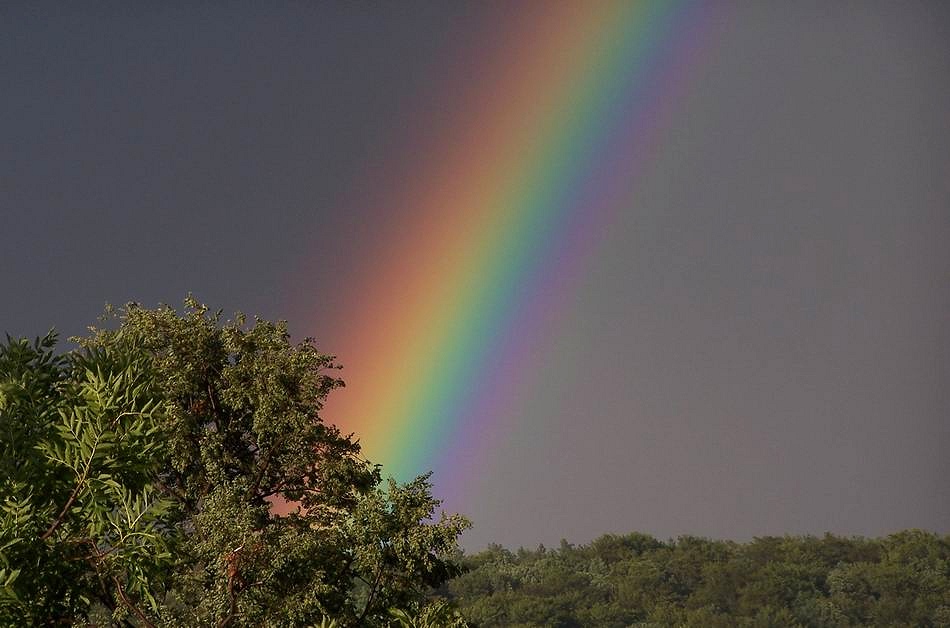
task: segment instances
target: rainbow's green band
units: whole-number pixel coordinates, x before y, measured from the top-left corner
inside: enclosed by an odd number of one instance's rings
[[[518,370],[531,368],[531,343],[542,340],[546,314],[570,301],[571,277],[596,247],[597,237],[618,213],[633,210],[637,180],[682,89],[684,72],[696,55],[708,6],[671,1],[651,2],[607,1],[524,5],[522,22],[510,31],[519,34],[486,58],[480,99],[460,115],[441,151],[423,160],[403,195],[395,200],[418,218],[401,230],[354,293],[359,295],[344,337],[333,347],[346,369],[347,389],[336,394],[326,412],[331,421],[359,435],[367,456],[403,481],[466,449],[489,449],[493,439],[505,434],[497,413],[518,386]],[[443,488],[455,480],[439,475]]]

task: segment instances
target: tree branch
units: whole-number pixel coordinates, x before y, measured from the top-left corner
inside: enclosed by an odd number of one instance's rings
[[[54,521],[46,531],[41,535],[40,540],[46,541],[62,523],[73,504],[86,481],[100,440],[104,430],[98,434],[94,443],[88,459],[77,483],[64,506]]]
[[[63,508],[57,517],[48,529],[41,535],[40,539],[45,541],[50,537],[57,528],[61,525],[70,509],[77,498],[83,486],[87,481],[89,472],[93,463],[100,440],[107,430],[103,428],[97,435],[89,456],[79,479],[76,485]],[[114,418],[109,427],[113,429],[124,416],[141,415],[141,412],[122,412]]]
[[[265,474],[271,462],[274,455],[277,451],[281,444],[282,439],[278,439],[271,448],[261,463],[260,469],[255,478],[254,482],[247,492],[246,499],[251,499],[258,490]]]
[[[118,595],[127,608],[148,628],[156,628],[156,625],[148,619],[144,612],[129,599],[117,577],[112,576],[112,580],[116,588]]]
[[[357,620],[357,625],[362,625],[363,620],[369,611],[374,600],[377,589],[383,574],[383,563],[381,562],[367,599],[367,601],[363,611]]]

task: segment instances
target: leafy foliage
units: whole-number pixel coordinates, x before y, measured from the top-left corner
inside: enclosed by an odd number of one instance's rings
[[[0,421],[3,431],[3,473],[0,490],[3,519],[0,523],[0,560],[4,567],[3,599],[0,615],[6,623],[26,617],[74,621],[84,616],[94,601],[125,612],[142,613],[132,597],[156,611],[158,603],[151,592],[152,581],[160,587],[171,557],[167,549],[174,532],[161,523],[170,506],[151,481],[158,469],[157,452],[160,446],[159,403],[145,356],[133,349],[120,353],[104,350],[79,351],[65,356],[53,355],[54,334],[30,344],[24,340],[9,340],[0,350]]]
[[[391,609],[390,614],[395,621],[390,625],[396,628],[465,628],[470,625],[459,612],[452,607],[446,600],[440,598],[422,608],[415,616],[401,609]]]
[[[111,313],[114,329],[97,329],[72,352],[56,356],[52,334],[33,343],[10,339],[0,347],[0,419],[3,475],[0,481],[0,623],[79,623],[94,618],[135,625],[238,626],[246,625],[291,626],[315,624],[330,616],[343,625],[387,625],[391,606],[419,612],[430,589],[458,572],[450,559],[467,520],[457,515],[431,519],[438,507],[426,475],[402,487],[391,480],[383,490],[380,468],[361,458],[359,444],[319,418],[327,395],[342,384],[332,358],[317,351],[311,340],[291,345],[285,323],[226,321],[191,299],[183,316],[165,306],[151,311],[133,304]]]
[[[645,535],[604,536],[580,548],[564,542],[558,550],[519,551],[515,554],[496,545],[464,560],[468,572],[448,583],[441,593],[457,604],[465,618],[481,626],[531,627],[632,626],[760,627],[950,626],[950,538],[912,529],[880,539],[825,537],[765,537],[743,544],[686,537],[664,543]]]

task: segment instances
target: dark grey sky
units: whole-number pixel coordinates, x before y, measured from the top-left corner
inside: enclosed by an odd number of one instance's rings
[[[733,5],[713,55],[701,66],[638,196],[638,211],[623,218],[589,272],[520,408],[526,418],[484,471],[481,493],[449,506],[467,512],[478,524],[467,544],[585,541],[602,532],[640,530],[663,536],[688,533],[735,538],[790,532],[880,534],[911,526],[950,532],[950,245],[950,5],[939,2],[747,3]],[[33,336],[53,326],[71,335],[93,322],[105,302],[178,303],[189,290],[216,307],[290,319],[293,331],[321,338],[319,319],[348,315],[338,298],[365,250],[381,239],[395,218],[378,205],[353,203],[369,190],[387,190],[385,159],[416,150],[456,103],[445,77],[466,70],[466,60],[491,49],[502,5],[489,3],[331,4],[262,9],[251,4],[159,7],[135,3],[96,4],[94,9],[29,2],[0,6],[0,331]]]

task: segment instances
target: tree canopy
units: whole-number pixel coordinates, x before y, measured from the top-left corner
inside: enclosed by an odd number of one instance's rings
[[[149,309],[133,304],[110,312],[110,323],[79,340],[77,349],[57,354],[54,333],[33,342],[9,338],[0,347],[0,508],[0,624],[111,622],[129,625],[233,626],[291,626],[315,624],[330,616],[344,625],[387,625],[391,609],[415,613],[425,602],[427,593],[456,573],[457,538],[469,522],[459,515],[440,514],[427,475],[403,485],[383,480],[381,469],[362,458],[358,441],[320,419],[326,396],[343,384],[332,357],[317,350],[312,340],[292,344],[285,322],[226,320],[191,298],[182,314],[167,306]]]
[[[482,627],[528,628],[635,627],[757,628],[950,627],[950,538],[919,530],[907,530],[879,539],[804,536],[764,537],[741,543],[686,536],[664,542],[643,534],[605,535],[586,545],[575,546],[563,541],[559,548],[509,551],[497,545],[464,559],[466,573],[445,584],[442,594],[456,603],[464,617]]]
[[[879,539],[824,537],[766,537],[743,543],[686,536],[664,542],[645,534],[605,535],[586,545],[511,552],[497,545],[469,557],[458,551],[457,538],[469,524],[463,516],[441,514],[427,474],[399,485],[362,456],[358,441],[320,418],[326,399],[342,382],[333,357],[318,351],[311,339],[292,344],[286,324],[238,316],[231,322],[190,298],[182,314],[169,307],[149,309],[133,304],[109,312],[103,328],[91,330],[72,351],[58,352],[55,333],[31,342],[8,337],[0,346],[0,625],[246,626],[559,627],[755,627],[950,626],[950,538],[911,529]]]

